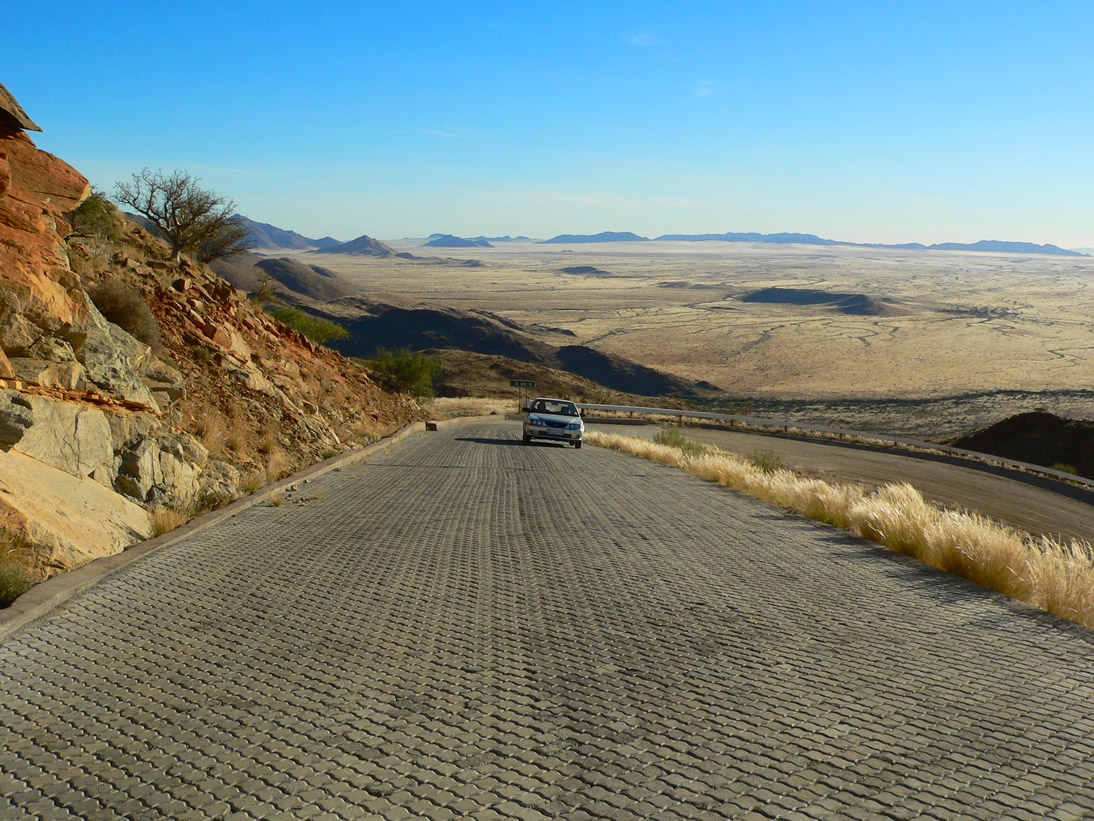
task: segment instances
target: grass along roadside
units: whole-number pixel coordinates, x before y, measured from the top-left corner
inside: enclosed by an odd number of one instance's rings
[[[1094,627],[1094,546],[1084,541],[1036,538],[978,514],[932,506],[910,484],[896,483],[873,489],[857,484],[837,484],[803,476],[761,458],[743,458],[706,445],[700,450],[680,446],[676,441],[687,441],[678,431],[659,442],[634,437],[596,432],[586,433],[588,443],[641,456],[649,460],[681,468],[690,473],[775,504],[783,508],[847,530],[926,563],[1088,627]]]

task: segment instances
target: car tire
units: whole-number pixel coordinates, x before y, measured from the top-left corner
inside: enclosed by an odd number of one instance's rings
[[[576,449],[580,449],[582,445],[582,441],[578,441],[574,443],[575,450]]]
[[[530,436],[524,434],[523,439],[523,444],[525,445],[529,445],[532,441]]]

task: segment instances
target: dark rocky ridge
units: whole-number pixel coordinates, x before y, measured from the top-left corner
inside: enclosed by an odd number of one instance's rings
[[[517,324],[486,311],[421,305],[409,306],[378,302],[359,297],[349,298],[313,307],[312,311],[345,327],[351,333],[348,339],[332,342],[331,346],[348,356],[369,357],[379,348],[408,348],[412,350],[453,349],[503,357],[567,371],[616,391],[646,396],[705,397],[721,393],[716,386],[703,382],[695,382],[644,366],[627,359],[578,345],[556,346],[536,337]]]
[[[1047,467],[1057,464],[1069,465],[1087,478],[1094,478],[1094,421],[1067,419],[1044,411],[1034,411],[1013,416],[976,433],[956,439],[953,446]]]

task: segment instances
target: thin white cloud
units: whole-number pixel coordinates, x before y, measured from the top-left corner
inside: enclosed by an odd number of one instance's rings
[[[455,127],[443,127],[436,129],[425,129],[422,133],[427,136],[432,136],[453,139],[464,139],[473,135],[469,130]]]
[[[657,45],[660,42],[658,38],[647,32],[633,32],[624,35],[624,40],[632,45],[640,47],[648,47]]]
[[[702,80],[693,87],[692,94],[692,99],[702,99],[710,96],[716,91],[714,84],[708,80]]]

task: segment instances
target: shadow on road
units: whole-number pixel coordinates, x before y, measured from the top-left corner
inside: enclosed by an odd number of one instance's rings
[[[454,441],[471,442],[480,444],[495,445],[524,446],[522,439],[504,438],[472,437],[456,437]],[[528,446],[541,446],[562,448],[567,446],[566,444],[557,442],[535,441]]]
[[[522,441],[518,439],[508,438],[469,437],[455,437],[455,441],[466,442],[471,442],[479,444],[494,445],[523,445]]]

